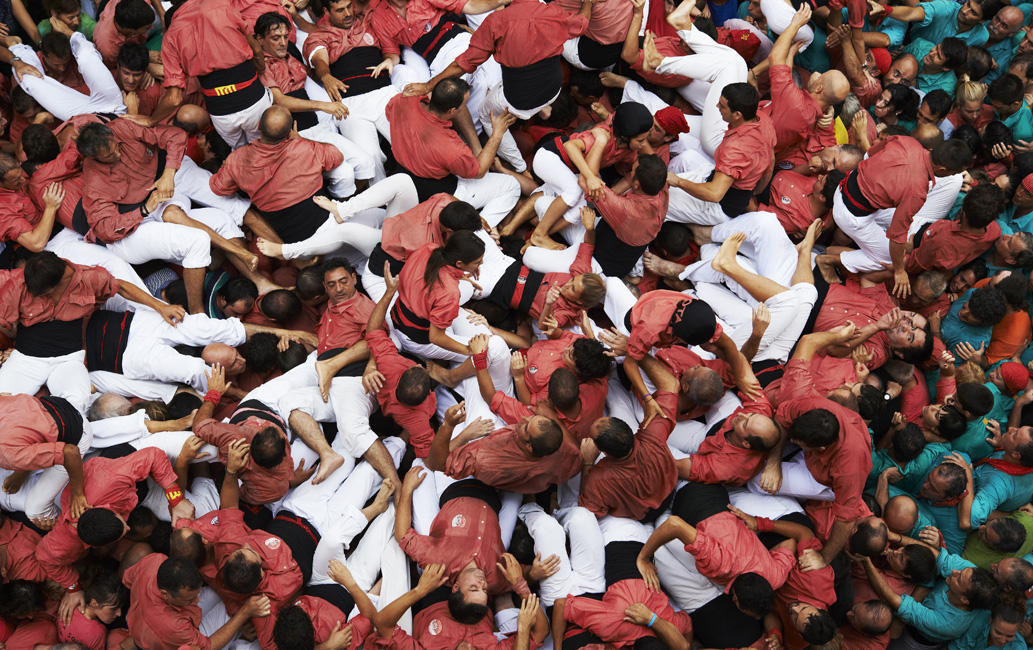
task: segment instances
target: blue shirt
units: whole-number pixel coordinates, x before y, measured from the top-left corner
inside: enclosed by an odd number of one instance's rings
[[[998,114],[994,113],[1001,122],[1010,129],[1016,141],[1024,141],[1028,142],[1033,140],[1033,116],[1028,105],[1023,101],[1022,106],[1014,113],[1007,118],[1003,118]]]
[[[962,40],[969,46],[977,45],[982,46],[990,36],[983,22],[962,33],[957,33],[958,27],[957,16],[963,5],[949,0],[932,0],[918,4],[924,11],[925,16],[923,20],[913,23],[911,31],[912,37],[926,40],[936,44],[948,37],[956,37]]]
[[[942,89],[952,97],[954,96],[957,79],[954,71],[944,71],[933,74],[923,73],[925,63],[923,59],[934,48],[935,44],[921,38],[915,38],[912,42],[903,48],[904,52],[914,55],[918,62],[920,71],[916,81],[918,89],[924,93],[937,89]],[[934,1],[921,4],[932,4],[941,0],[933,0]]]
[[[1030,502],[1030,498],[1033,493],[1033,473],[1014,476],[997,469],[988,463],[974,467],[973,478],[976,491],[971,510],[971,523],[973,529],[985,523],[993,510],[1013,511]],[[1002,459],[1005,452],[999,451],[991,454],[990,459]]]
[[[941,531],[947,550],[952,553],[961,555],[966,539],[966,533],[959,528],[958,509],[956,505],[949,505],[937,506],[918,495],[929,473],[942,464],[944,456],[948,453],[948,445],[940,443],[934,443],[926,446],[932,447],[941,455],[935,460],[933,465],[924,474],[908,477],[904,480],[889,486],[890,497],[906,494],[914,498],[919,510],[920,518],[924,518]],[[969,462],[967,455],[962,454],[964,459]],[[921,527],[929,524],[924,522]]]
[[[956,608],[949,600],[947,585],[940,579],[921,604],[908,595],[903,595],[897,614],[899,618],[916,629],[931,641],[947,642],[959,637],[970,627],[979,610],[967,611]],[[956,555],[942,550],[937,557],[936,565],[938,573],[942,578],[949,576],[955,570],[960,570],[976,566]]]
[[[951,306],[946,317],[941,322],[941,337],[948,350],[953,350],[956,345],[961,342],[969,342],[973,348],[978,349],[982,343],[989,345],[992,335],[992,326],[973,325],[960,321],[959,314],[961,310],[971,297],[975,289],[968,290],[957,299]],[[959,357],[956,361],[956,365],[964,364],[964,360]]]
[[[969,629],[959,637],[949,642],[947,646],[948,650],[998,650],[996,646],[990,644],[989,638],[991,623],[991,612],[987,610],[978,610],[975,616],[971,619]],[[1021,634],[1016,634],[1013,640],[1001,648],[999,650],[1025,650],[1026,645]]]

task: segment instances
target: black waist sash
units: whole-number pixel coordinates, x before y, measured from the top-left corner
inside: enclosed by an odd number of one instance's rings
[[[70,321],[61,321],[57,320],[38,323],[30,326],[18,324],[15,349],[26,356],[48,358],[62,356],[82,350],[83,318]]]
[[[392,321],[396,329],[410,338],[414,343],[421,344],[429,344],[430,321],[417,315],[402,302],[400,298],[396,300],[391,312]]]
[[[370,69],[382,63],[383,57],[380,49],[373,46],[355,47],[328,66],[332,75],[350,87],[344,97],[358,96],[390,85],[390,75],[383,71],[377,78],[372,78]]]
[[[443,507],[447,502],[457,498],[473,498],[481,500],[494,510],[497,516],[501,509],[501,501],[495,489],[474,478],[457,480],[445,489],[439,499],[439,508]]]
[[[730,218],[734,218],[748,211],[749,203],[753,195],[753,190],[729,187],[725,195],[719,203],[724,213]],[[712,171],[705,182],[709,182],[714,179],[715,172]]]
[[[86,325],[85,343],[87,368],[91,371],[106,371],[121,374],[123,370],[123,356],[128,343],[131,324],[134,317],[134,312],[117,312],[98,310],[90,318]]]
[[[301,131],[315,126],[319,123],[315,111],[292,111],[292,115],[296,121],[298,130]],[[304,87],[284,94],[290,97],[305,100],[310,99]]]
[[[418,193],[418,198],[420,202],[426,201],[434,195],[440,193],[455,194],[458,184],[458,177],[453,174],[447,174],[442,178],[438,179],[419,176],[404,167],[398,163],[398,170],[408,175],[413,181]]]
[[[265,96],[265,88],[258,78],[257,72],[253,60],[249,59],[228,69],[217,70],[197,78],[204,92],[206,108],[210,114],[220,116],[233,114],[251,107]]]
[[[578,41],[578,57],[583,65],[592,69],[602,69],[618,63],[623,46],[623,42],[606,45],[600,43],[583,34]]]
[[[632,246],[620,240],[617,234],[603,218],[596,227],[596,245],[593,255],[607,276],[622,278],[628,274],[642,256],[648,245]]]
[[[381,244],[379,242],[369,256],[368,265],[370,272],[379,277],[383,277],[383,271],[384,261],[389,262],[392,275],[397,276],[404,265],[404,262],[397,259],[384,251]]]
[[[311,237],[320,226],[326,221],[328,214],[326,210],[319,207],[313,200],[312,196],[295,204],[279,210],[271,211],[258,209],[259,212],[282,239],[286,243],[295,243]]]
[[[277,413],[264,403],[258,400],[253,399],[240,403],[231,416],[229,424],[239,424],[252,417],[256,417],[265,421],[279,428],[286,433],[287,425]]]
[[[544,274],[529,269],[518,262],[512,262],[503,274],[488,297],[493,302],[507,309],[511,308],[522,314],[528,314],[539,289],[544,281]]]
[[[334,377],[362,377],[368,361],[362,360],[351,363],[345,366],[336,372]],[[348,348],[341,347],[327,350],[317,356],[317,360],[324,360],[331,359],[346,351]]]
[[[848,210],[855,216],[866,216],[872,214],[877,210],[864,196],[859,186],[857,170],[854,170],[849,173],[840,185],[843,201]]]
[[[413,43],[412,49],[429,63],[431,63],[443,45],[459,34],[464,32],[465,19],[453,13],[447,13],[441,17],[433,27]]]
[[[83,205],[83,201],[81,197],[73,210],[72,221],[73,229],[79,234],[85,237],[90,228]]]
[[[41,404],[54,421],[58,432],[58,441],[68,444],[79,445],[83,432],[83,418],[79,411],[65,399],[57,396],[49,396],[38,398]]]
[[[563,77],[561,61],[561,56],[557,55],[523,67],[513,67],[501,66],[503,83],[503,91],[507,102],[516,109],[527,110],[542,106],[549,102],[561,90]]]

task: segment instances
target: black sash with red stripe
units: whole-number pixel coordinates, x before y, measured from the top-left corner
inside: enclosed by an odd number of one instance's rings
[[[418,344],[429,344],[430,321],[417,315],[399,299],[396,300],[391,312],[391,316],[395,329],[405,334],[409,339]]]
[[[68,444],[79,445],[83,432],[83,419],[81,413],[66,400],[56,396],[39,397],[40,403],[55,422],[58,433],[58,441]]]
[[[544,274],[529,269],[518,262],[513,262],[503,274],[488,297],[493,302],[507,309],[511,308],[522,314],[528,314],[539,289],[544,281]]]
[[[330,73],[349,87],[344,98],[352,97],[368,93],[390,85],[390,75],[384,71],[376,78],[372,78],[370,69],[382,63],[383,57],[380,49],[373,46],[355,47],[329,65]]]
[[[134,312],[117,312],[98,310],[90,318],[87,324],[85,338],[86,364],[89,371],[105,371],[121,374],[123,370],[123,356],[128,343],[131,324],[134,317]]]
[[[849,173],[840,185],[843,201],[848,210],[855,216],[866,216],[872,214],[877,210],[864,196],[859,186],[858,177],[858,172],[855,170]]]
[[[429,63],[431,63],[444,44],[459,34],[465,32],[463,26],[465,19],[453,13],[447,13],[441,17],[433,27],[413,43],[412,49]]]
[[[252,399],[241,402],[231,416],[229,423],[234,425],[239,424],[252,417],[263,420],[285,432],[287,431],[287,425],[277,413],[264,403],[258,400]]]

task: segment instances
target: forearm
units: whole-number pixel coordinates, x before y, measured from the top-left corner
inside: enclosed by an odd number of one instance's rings
[[[244,624],[250,617],[250,612],[245,608],[241,608],[237,613],[232,616],[226,624],[209,637],[210,650],[222,650],[236,635]]]
[[[492,400],[494,397],[496,390],[489,373],[487,369],[477,369],[476,374],[479,388],[482,399],[488,404],[491,404]]]
[[[514,378],[514,386],[517,399],[524,404],[530,404],[532,400],[531,394],[526,384],[524,377],[522,376]]]
[[[971,476],[966,485],[966,493],[957,505],[959,524],[960,530],[968,531],[972,529],[971,513],[975,492]]]
[[[784,447],[787,441],[788,435],[787,429],[779,426],[780,435],[778,440],[772,448],[768,451],[765,463],[765,469],[772,468],[776,466],[780,468],[782,461]]]
[[[495,160],[502,138],[506,131],[502,129],[496,129],[489,138],[477,156],[479,167],[479,172],[477,178],[482,178],[491,168]]]
[[[444,422],[439,428],[431,445],[426,462],[427,469],[435,471],[443,471],[450,448],[451,439],[455,426]]]
[[[28,233],[17,238],[18,243],[35,253],[42,251],[49,240],[54,225],[57,209],[47,206],[42,215],[39,223]]]
[[[32,43],[38,43],[41,39],[37,26],[23,4],[22,0],[11,0],[12,12],[17,22],[31,39]]]
[[[165,304],[130,282],[118,280],[118,294],[129,301],[149,307],[157,311]]]
[[[468,73],[454,61],[437,75],[429,80],[428,85],[433,89],[441,81],[447,78],[458,76]]]
[[[396,541],[400,543],[402,539],[411,527],[411,515],[412,491],[401,489],[398,494],[396,504],[394,536]]]
[[[663,364],[651,355],[647,354],[638,363],[642,371],[644,371],[654,385],[658,390],[670,392],[676,392],[680,389],[678,381]]]
[[[431,325],[429,335],[430,343],[434,344],[446,350],[459,354],[470,355],[469,347],[448,336],[445,331],[435,325]]]
[[[182,103],[183,99],[183,89],[175,87],[167,87],[158,105],[150,116],[150,121],[151,125],[157,124],[163,121],[174,113]]]
[[[821,554],[826,564],[831,563],[832,559],[843,549],[850,535],[853,523],[836,520],[833,524],[829,537],[822,549]]]
[[[671,650],[688,650],[689,644],[679,630],[670,622],[657,616],[657,617],[650,628],[659,639]]]
[[[752,361],[759,349],[759,345],[763,337],[763,332],[760,333],[752,332],[750,336],[739,350],[743,357],[749,361]]]
[[[631,384],[634,395],[640,399],[645,397],[649,392],[642,377],[639,366],[639,362],[633,358],[628,354],[625,358],[623,366]]]
[[[393,634],[396,625],[406,611],[426,595],[417,588],[407,592],[397,599],[388,604],[373,616],[373,623],[379,638],[390,638]]]
[[[624,62],[631,65],[637,61],[639,52],[639,34],[643,19],[643,13],[635,9],[622,49],[621,57]],[[581,9],[579,13],[587,18],[590,18],[592,2],[583,2]]]
[[[239,508],[239,484],[237,474],[226,471],[220,492],[220,509],[235,509]]]
[[[323,102],[298,98],[282,93],[277,87],[272,90],[274,103],[287,109],[292,112],[314,111],[318,111],[322,110]]]
[[[906,243],[900,243],[890,240],[889,245],[890,255],[892,262],[894,273],[904,272],[905,268]]]
[[[80,451],[76,445],[69,444],[65,444],[63,451],[63,465],[68,475],[70,488],[73,496],[84,496],[83,471],[82,459]]]
[[[772,521],[773,526],[772,531],[781,536],[793,539],[798,543],[805,541],[814,537],[813,533],[805,526],[790,521],[776,520]]]
[[[869,560],[865,560],[863,563],[869,582],[877,595],[895,611],[899,609],[901,603],[901,599],[887,583],[885,579]]]
[[[491,12],[501,6],[508,4],[509,0],[469,0],[463,8],[462,13],[466,15],[476,15]]]

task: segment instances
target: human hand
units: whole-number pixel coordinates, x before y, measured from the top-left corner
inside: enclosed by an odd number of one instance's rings
[[[510,584],[515,586],[522,577],[522,571],[519,563],[513,555],[505,552],[502,556],[502,562],[497,563],[496,565],[501,574],[505,577]]]
[[[893,295],[901,300],[907,299],[911,292],[910,282],[908,273],[904,270],[894,273],[894,284]]]
[[[227,447],[227,455],[226,472],[233,474],[239,474],[247,465],[249,461],[249,454],[250,446],[244,438],[231,441]]]
[[[490,336],[481,332],[471,338],[468,344],[471,354],[471,355],[487,353]]]
[[[632,623],[637,625],[644,626],[648,625],[654,614],[648,607],[641,603],[634,603],[625,609],[623,621]]]
[[[494,429],[494,424],[490,420],[480,417],[474,420],[464,429],[462,433],[467,440],[470,441],[484,437],[490,434]]]
[[[253,595],[249,597],[244,606],[250,614],[249,618],[260,618],[269,616],[271,612],[271,603],[269,598],[264,595]]]
[[[185,498],[170,509],[171,522],[173,526],[181,519],[188,520],[193,520],[195,517],[195,509],[193,504]]]
[[[881,316],[876,322],[876,327],[881,331],[893,329],[899,325],[903,317],[901,310],[898,308],[893,308]]]
[[[12,61],[12,67],[16,78],[20,83],[23,76],[28,75],[43,79],[44,75],[35,67],[23,61]]]
[[[550,287],[547,293],[545,303],[547,305],[553,304],[558,301],[561,295],[561,290],[559,284],[555,284]]]
[[[526,369],[526,360],[524,356],[521,352],[518,351],[511,353],[510,373],[515,378],[523,377]]]
[[[551,576],[558,572],[561,566],[561,560],[557,555],[553,554],[544,560],[541,559],[541,553],[536,553],[529,575],[532,580],[538,581]]]
[[[581,222],[586,231],[590,231],[594,230],[597,216],[596,212],[591,208],[586,206],[581,209],[580,214]]]
[[[516,121],[516,117],[507,110],[497,116],[491,113],[491,123],[493,131],[493,134],[498,133],[499,137]]]
[[[782,473],[781,463],[776,463],[766,467],[762,472],[760,482],[760,487],[766,492],[773,495],[778,493],[781,487],[783,478]]]
[[[421,594],[426,595],[430,593],[447,582],[448,578],[448,574],[444,564],[432,564],[425,567],[417,585],[417,589]]]
[[[373,79],[378,78],[381,73],[386,72],[389,77],[393,70],[393,63],[390,59],[386,58],[374,67],[368,67],[367,69],[372,70],[370,75]]]
[[[53,530],[57,522],[57,517],[42,515],[32,518],[30,521],[38,528],[46,532]]]
[[[354,585],[355,581],[348,567],[341,561],[335,559],[330,562],[328,569],[328,576],[340,585],[345,586]]]
[[[948,373],[953,374],[954,369],[955,357],[948,351],[944,350],[937,359],[937,363],[941,373]],[[960,344],[956,347],[960,348]]]
[[[427,474],[424,468],[417,465],[414,465],[406,474],[405,478],[403,480],[403,491],[410,494],[423,482]]]
[[[195,435],[191,435],[183,443],[178,459],[185,462],[206,458],[211,455],[207,452],[201,452],[202,447],[206,444],[204,440]]]
[[[657,402],[655,398],[643,401],[643,405],[644,415],[642,425],[643,428],[649,425],[650,422],[656,417],[660,417],[664,419],[669,419]]]
[[[65,197],[65,192],[61,183],[56,182],[50,184],[45,191],[43,197],[46,207],[56,210],[60,208]]]
[[[1002,448],[1002,431],[1000,423],[996,420],[992,419],[986,419],[986,429],[989,434],[985,441],[996,449]]]
[[[335,102],[322,102],[320,105],[320,110],[332,116],[336,119],[342,120],[347,118],[349,114],[349,110],[342,102],[337,101]]]
[[[755,517],[731,505],[728,505],[728,510],[745,524],[748,529],[752,531],[757,531],[757,521]]]
[[[66,592],[62,598],[58,608],[58,618],[66,627],[71,621],[73,613],[76,609],[81,613],[85,613],[85,601],[84,592],[80,590],[76,592]]]
[[[927,526],[918,533],[918,540],[923,543],[934,548],[939,548],[941,545],[942,535],[938,528],[931,526]]]
[[[215,363],[206,372],[207,382],[209,391],[215,391],[222,394],[226,392],[232,384],[232,382],[226,382],[225,368],[220,363]]]
[[[642,578],[646,585],[647,589],[656,593],[660,593],[661,588],[656,568],[652,561],[641,556],[636,559],[636,565]]]
[[[592,438],[588,437],[581,440],[580,447],[581,454],[585,465],[594,465],[600,454],[597,446]]]
[[[957,352],[958,356],[965,361],[976,361],[983,356],[986,348],[986,342],[982,341],[978,349],[974,348],[968,341],[962,341],[955,346],[955,352]]]
[[[128,113],[135,114],[139,112],[139,96],[135,91],[129,92],[122,91],[123,101]]]
[[[771,320],[771,315],[769,310],[764,303],[758,303],[757,308],[753,310],[752,325],[752,332],[754,337],[762,337],[764,333],[770,324]]]
[[[347,92],[349,87],[330,73],[324,75],[321,79],[323,86],[331,100],[338,103]]]
[[[447,409],[443,419],[443,423],[448,426],[454,427],[466,419],[465,400],[452,406]]]
[[[72,491],[69,514],[72,520],[78,519],[85,511],[91,507],[87,501],[84,493]]]
[[[609,348],[605,353],[611,357],[621,357],[627,354],[628,337],[621,333],[615,328],[610,328],[610,330],[601,330],[598,334],[597,339]]]
[[[798,566],[801,572],[807,572],[824,569],[827,564],[819,552],[813,549],[805,549],[799,554],[798,561]]]
[[[428,95],[432,90],[432,89],[429,83],[410,83],[403,89],[403,96],[407,97]]]
[[[376,395],[383,387],[386,381],[385,375],[374,368],[365,370],[362,379],[362,384],[366,393],[372,395]]]
[[[539,600],[536,594],[532,593],[522,600],[518,616],[517,623],[518,634],[520,632],[527,634],[538,615],[540,610],[539,605]]]
[[[165,322],[174,327],[175,327],[185,319],[186,312],[180,305],[172,305],[165,303],[160,303],[157,310]]]

